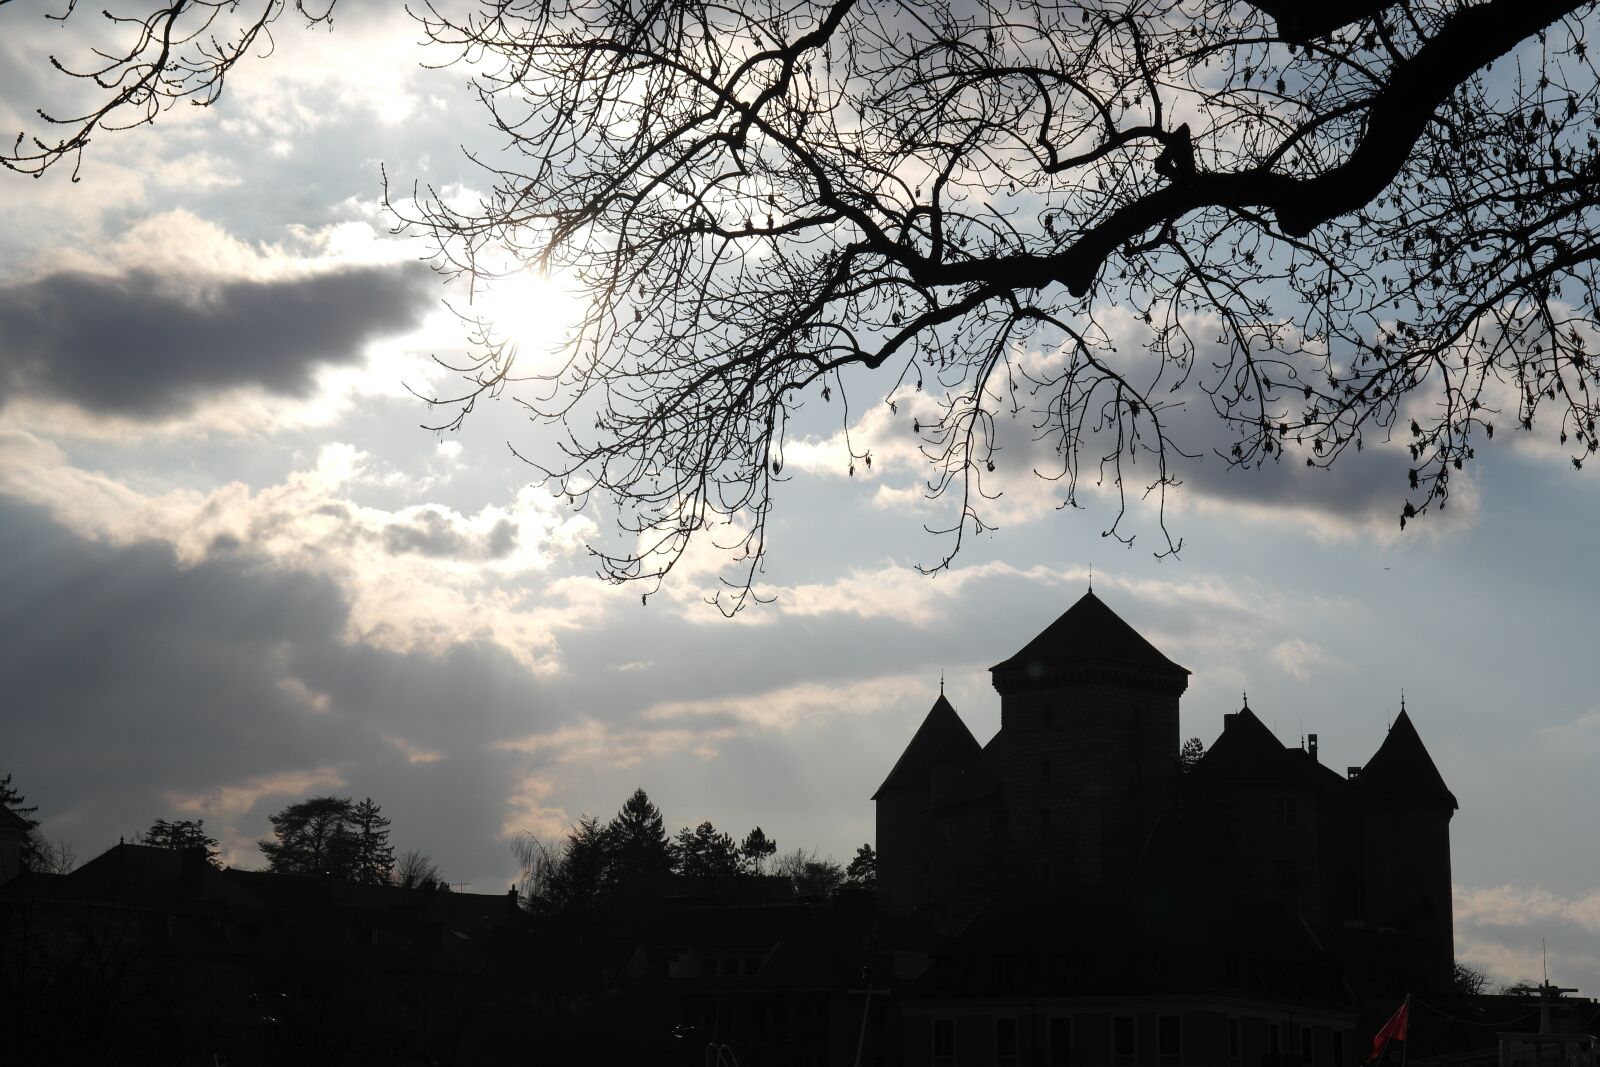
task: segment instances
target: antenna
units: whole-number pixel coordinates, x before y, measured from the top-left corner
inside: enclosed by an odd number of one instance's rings
[[[941,668],[940,677],[940,695],[943,696],[944,694],[945,681],[944,676],[944,670]]]

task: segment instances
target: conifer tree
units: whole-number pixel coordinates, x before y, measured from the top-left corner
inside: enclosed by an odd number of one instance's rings
[[[751,875],[760,875],[763,871],[766,863],[777,850],[777,842],[766,836],[761,827],[757,826],[745,837],[740,847],[741,867],[744,873]]]
[[[351,880],[365,884],[376,885],[389,884],[394,864],[393,850],[388,841],[390,820],[382,815],[380,806],[369,797],[351,808],[349,821],[352,855],[349,876]]]
[[[590,911],[602,903],[610,886],[609,867],[609,835],[594,816],[583,815],[569,833],[559,861],[550,873],[547,892],[550,905],[556,911],[570,914]]]
[[[609,847],[609,867],[612,881],[619,883],[649,878],[670,872],[673,865],[672,845],[665,832],[662,814],[642,788],[637,788],[606,829]]]
[[[693,829],[686,827],[679,832],[674,843],[678,864],[678,872],[690,877],[731,878],[740,873],[741,863],[739,848],[729,834],[716,830],[711,822],[705,821]]]
[[[25,821],[29,827],[28,835],[22,846],[20,861],[22,870],[32,870],[38,867],[43,857],[43,851],[38,836],[39,820],[35,817],[38,805],[28,805],[25,797],[12,783],[12,773],[7,773],[0,781],[0,804]]]
[[[203,850],[207,862],[214,867],[220,868],[219,857],[219,842],[204,831],[203,819],[170,821],[158,818],[141,838],[142,844],[181,851],[192,849]]]
[[[844,884],[852,888],[869,891],[875,888],[877,856],[870,843],[864,843],[857,851],[844,873]]]
[[[351,824],[353,805],[350,797],[320,796],[298,802],[269,817],[276,840],[263,840],[257,843],[268,861],[268,869],[275,873],[318,875],[348,880],[352,878],[355,852]]]

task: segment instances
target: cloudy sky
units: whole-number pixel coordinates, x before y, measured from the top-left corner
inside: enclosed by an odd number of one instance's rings
[[[516,875],[507,842],[519,829],[554,837],[582,812],[608,816],[642,785],[675,827],[708,819],[738,835],[758,824],[780,843],[847,856],[873,836],[872,795],[940,687],[984,740],[999,724],[988,671],[1094,585],[1098,595],[1192,673],[1182,731],[1210,742],[1247,689],[1251,706],[1290,744],[1315,731],[1330,765],[1361,764],[1376,749],[1402,698],[1461,804],[1453,828],[1458,954],[1505,980],[1537,975],[1546,938],[1552,978],[1600,994],[1600,864],[1593,845],[1600,709],[1594,678],[1593,531],[1600,527],[1600,487],[1537,437],[1495,443],[1447,514],[1397,530],[1405,463],[1378,447],[1329,474],[1290,466],[1242,473],[1205,460],[1189,467],[1167,513],[1182,556],[1157,561],[1155,522],[1139,511],[1132,549],[1102,537],[1115,506],[1091,490],[1079,510],[1060,510],[1057,488],[1024,475],[1005,479],[996,532],[969,542],[948,573],[919,576],[945,547],[922,530],[943,520],[907,439],[871,414],[863,431],[880,462],[848,478],[843,447],[823,435],[793,450],[762,588],[775,599],[730,621],[705,603],[722,561],[699,550],[651,603],[595,580],[587,546],[620,544],[605,510],[574,513],[544,493],[506,446],[537,456],[555,440],[504,396],[446,435],[422,428],[434,415],[410,393],[450,385],[430,356],[460,352],[464,338],[421,246],[389,237],[378,172],[457,193],[482,186],[461,147],[495,148],[460,70],[423,70],[415,29],[393,3],[343,6],[335,32],[282,30],[277,55],[238,72],[217,108],[174,110],[154,127],[96,139],[79,181],[0,176],[0,768],[38,805],[45,832],[87,858],[159,818],[204,818],[232,864],[257,865],[268,814],[311,793],[372,795],[393,819],[393,842],[432,854],[452,881],[497,893]],[[0,131],[70,96],[41,58],[68,40],[31,7],[0,7]],[[532,348],[555,339],[572,306],[558,282],[525,280],[491,295],[486,306]]]

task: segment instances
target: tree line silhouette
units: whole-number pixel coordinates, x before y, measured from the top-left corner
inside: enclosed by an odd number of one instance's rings
[[[863,844],[847,867],[813,849],[800,848],[779,856],[777,842],[758,825],[739,841],[707,820],[668,836],[663,815],[641,787],[636,789],[610,821],[605,824],[585,813],[560,841],[551,844],[528,832],[520,835],[513,849],[522,867],[521,893],[530,908],[554,914],[585,914],[619,897],[656,890],[673,876],[726,889],[737,882],[768,878],[788,881],[788,891],[800,899],[822,899],[844,892],[872,890],[876,879],[876,853],[870,844]]]
[[[585,813],[560,840],[551,843],[524,831],[512,846],[521,868],[519,895],[528,909],[552,915],[582,915],[619,897],[660,890],[672,877],[704,885],[712,892],[761,879],[776,880],[772,888],[802,900],[826,899],[844,892],[872,891],[876,881],[876,853],[870,844],[862,844],[846,866],[814,849],[798,848],[780,855],[777,842],[758,825],[738,840],[707,820],[668,836],[663,815],[643,788],[637,788],[608,823]],[[257,842],[270,873],[325,877],[360,884],[445,891],[450,889],[434,860],[418,849],[396,853],[389,840],[391,822],[374,799],[321,795],[294,802],[268,817],[273,837]],[[65,875],[76,862],[71,848],[64,842],[52,846],[38,834],[37,805],[29,805],[8,774],[0,779],[0,802],[29,823],[32,832],[23,856],[22,869]],[[133,838],[134,843],[183,851],[200,850],[210,865],[221,869],[220,842],[206,831],[204,819],[159,819]]]

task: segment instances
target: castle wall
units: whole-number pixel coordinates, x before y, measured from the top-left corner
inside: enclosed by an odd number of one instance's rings
[[[931,828],[926,797],[903,791],[881,793],[876,803],[877,897],[880,907],[890,912],[907,913],[928,896],[930,879]]]
[[[1447,989],[1454,960],[1453,935],[1453,911],[1449,835],[1449,810],[1366,800],[1361,804],[1362,904],[1363,917],[1369,926],[1395,929],[1418,938],[1420,948],[1408,965],[1414,972],[1408,976],[1418,989]]]
[[[1330,910],[1324,867],[1324,835],[1331,827],[1320,802],[1318,791],[1306,786],[1266,782],[1234,785],[1226,790],[1224,802],[1233,853],[1237,857],[1236,886],[1249,896],[1277,900],[1315,924],[1328,918]]]
[[[1011,836],[1020,854],[1036,857],[1035,878],[1057,884],[1097,884],[1130,879],[1149,832],[1172,801],[1178,745],[1178,694],[1137,687],[1122,681],[1112,680],[1016,690],[1002,694],[1001,762]]]

